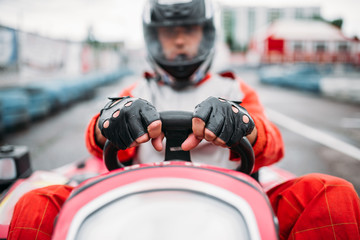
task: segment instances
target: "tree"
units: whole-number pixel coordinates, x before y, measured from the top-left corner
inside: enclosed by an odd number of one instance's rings
[[[327,20],[322,17],[323,16],[316,15],[312,17],[312,19],[325,22],[330,24],[340,29],[342,29],[343,21],[343,19],[341,18],[336,19],[332,20]]]
[[[342,29],[343,21],[343,19],[342,18],[336,19],[335,20],[328,22],[335,26],[339,28],[340,29]]]

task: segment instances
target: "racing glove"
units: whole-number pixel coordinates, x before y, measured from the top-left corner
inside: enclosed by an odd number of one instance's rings
[[[147,127],[153,122],[160,119],[160,116],[154,106],[145,100],[138,98],[123,97],[119,98],[109,98],[110,100],[101,111],[98,126],[101,131],[102,135],[112,142],[117,147],[122,150],[126,149],[139,137],[147,133]]]
[[[253,120],[249,114],[246,109],[240,106],[240,102],[230,101],[220,98],[214,97],[210,97],[205,100],[196,106],[193,117],[201,118],[205,123],[205,127],[212,132],[219,138],[225,142],[228,147],[230,147],[237,143],[245,136],[251,133],[255,125]]]

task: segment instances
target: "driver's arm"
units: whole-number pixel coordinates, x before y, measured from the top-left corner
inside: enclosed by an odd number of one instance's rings
[[[248,139],[253,146],[253,149],[256,157],[254,171],[256,172],[260,167],[272,164],[280,160],[284,154],[284,146],[280,132],[276,126],[267,118],[263,107],[256,92],[249,86],[242,81],[239,81],[241,90],[244,94],[244,98],[242,100],[241,106],[245,108],[253,120],[255,126],[247,136]],[[218,134],[206,128],[207,125],[206,120],[199,118],[193,118],[193,130],[196,134],[191,134],[187,140],[183,143],[182,148],[186,150],[192,149],[197,146],[202,139],[212,142],[216,145],[224,147],[230,147],[225,141]],[[231,153],[230,159],[235,161],[238,157]],[[227,111],[230,115],[231,111]],[[234,123],[238,125],[240,123]]]

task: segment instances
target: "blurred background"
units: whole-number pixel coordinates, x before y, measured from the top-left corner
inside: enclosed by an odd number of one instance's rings
[[[219,31],[217,51],[214,61],[214,71],[232,70],[257,90],[270,118],[282,131],[286,149],[285,159],[277,165],[299,175],[314,172],[328,173],[351,181],[360,193],[360,79],[360,16],[357,11],[360,7],[359,0],[301,0],[269,0],[265,1],[251,0],[216,0],[216,7],[218,14],[217,22]],[[117,95],[121,88],[141,75],[144,70],[150,70],[145,60],[146,56],[142,37],[141,14],[144,0],[76,0],[0,0],[0,143],[29,146],[33,170],[48,170],[89,157],[84,142],[85,129],[91,117],[103,107],[107,97]]]

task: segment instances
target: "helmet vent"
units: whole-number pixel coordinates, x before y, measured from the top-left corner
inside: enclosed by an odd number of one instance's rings
[[[187,6],[178,6],[177,8],[169,7],[164,7],[163,9],[163,13],[166,19],[167,18],[181,18],[186,17],[191,15],[191,8]]]

